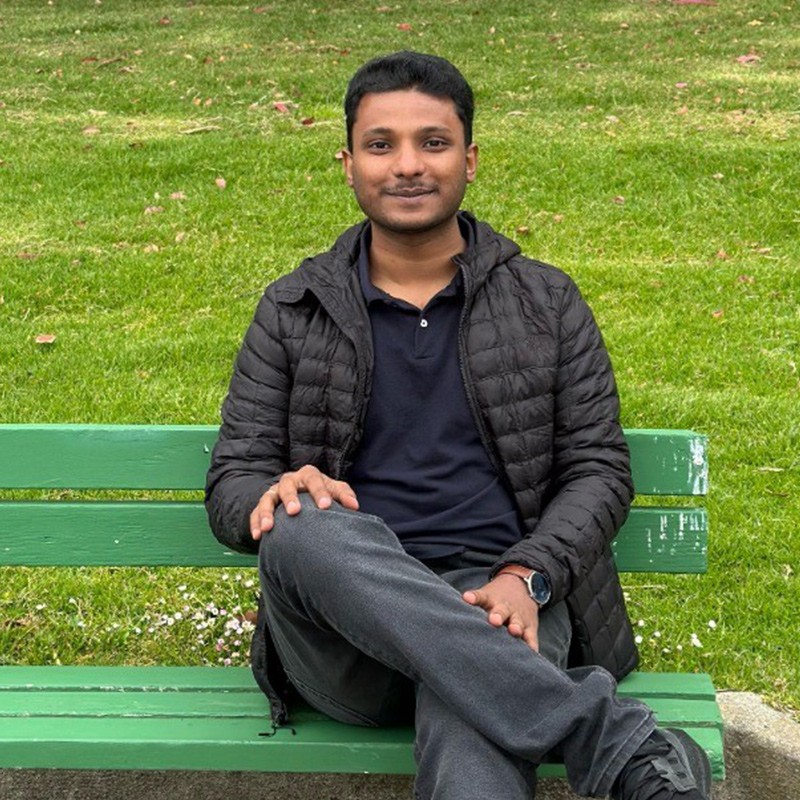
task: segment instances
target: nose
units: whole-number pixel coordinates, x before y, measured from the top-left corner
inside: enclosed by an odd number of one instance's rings
[[[418,176],[424,172],[424,162],[418,149],[413,144],[405,144],[396,148],[393,164],[393,172],[398,177],[405,177]]]

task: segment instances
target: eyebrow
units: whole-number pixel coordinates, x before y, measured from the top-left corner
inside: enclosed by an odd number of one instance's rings
[[[363,138],[374,135],[388,135],[392,134],[396,131],[392,128],[384,126],[377,126],[367,130],[362,133],[361,138]],[[422,128],[417,132],[426,135],[436,133],[441,133],[452,134],[452,131],[449,127],[440,125],[430,125]]]

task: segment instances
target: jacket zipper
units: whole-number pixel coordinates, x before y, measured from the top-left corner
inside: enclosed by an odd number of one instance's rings
[[[463,260],[457,256],[453,259],[462,273],[464,285],[464,302],[460,316],[458,334],[458,357],[460,370],[469,406],[479,434],[482,444],[488,455],[489,459],[497,473],[508,485],[508,480],[504,469],[490,441],[473,389],[473,383],[464,354],[466,350],[466,321],[468,313],[468,303],[471,303],[471,286],[469,273]]]

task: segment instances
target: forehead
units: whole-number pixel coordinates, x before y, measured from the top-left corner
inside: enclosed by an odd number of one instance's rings
[[[463,134],[463,126],[457,113],[455,104],[450,98],[438,97],[411,89],[386,92],[365,94],[357,107],[353,130],[358,135],[375,128],[398,130],[409,128],[444,128]]]

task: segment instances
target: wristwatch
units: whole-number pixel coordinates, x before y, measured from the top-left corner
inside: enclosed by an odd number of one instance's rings
[[[525,583],[531,598],[541,607],[547,604],[551,597],[551,589],[550,582],[546,575],[535,570],[518,565],[507,565],[500,570],[496,575],[509,574],[517,576]]]

